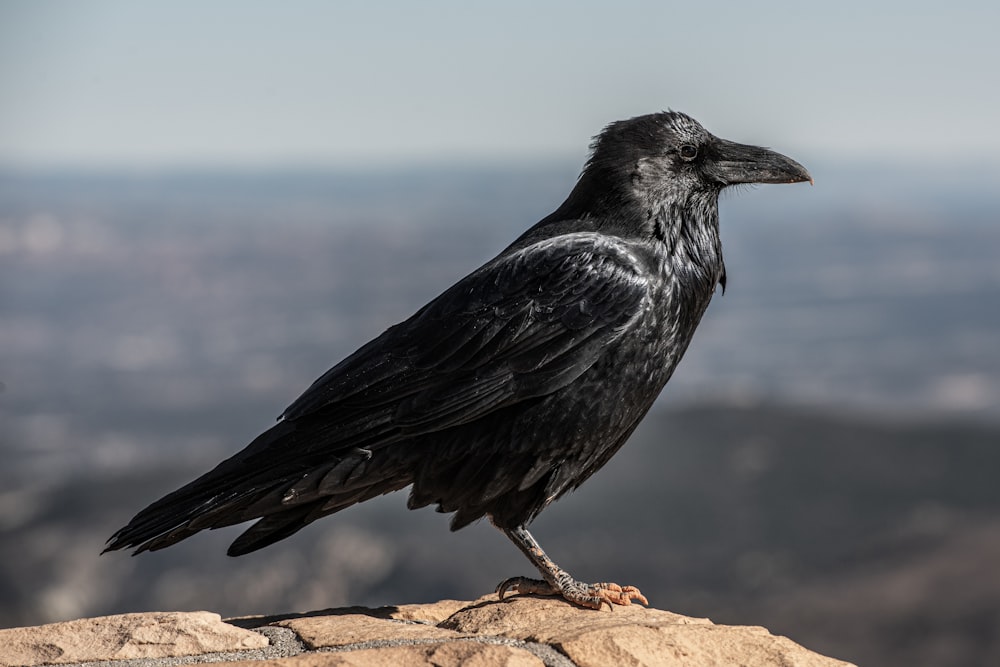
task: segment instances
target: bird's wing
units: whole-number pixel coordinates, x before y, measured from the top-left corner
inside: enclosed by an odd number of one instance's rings
[[[459,282],[406,321],[390,329],[322,376],[282,414],[284,420],[300,420],[316,414],[362,436],[390,430],[404,437],[462,424],[517,401],[553,392],[579,376],[597,360],[606,346],[624,333],[631,321],[646,307],[649,284],[642,262],[623,241],[590,232],[555,237],[501,256]]]
[[[587,232],[547,240],[498,257],[439,296],[408,320],[396,325],[327,372],[284,412],[283,420],[211,471],[146,508],[112,537],[107,549],[137,546],[137,552],[164,548],[199,531],[264,517],[230,547],[231,556],[248,552],[285,537],[315,519],[371,497],[399,489],[413,481],[409,450],[387,450],[393,443],[470,422],[492,411],[563,388],[593,365],[610,343],[627,333],[630,323],[647,307],[649,283],[642,264],[623,242]]]

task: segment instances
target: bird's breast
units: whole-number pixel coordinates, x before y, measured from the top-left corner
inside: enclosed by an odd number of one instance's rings
[[[658,258],[657,267],[658,279],[651,282],[651,288],[646,306],[641,315],[620,342],[609,361],[623,372],[622,384],[641,396],[652,391],[650,404],[671,376],[687,348],[714,292],[715,286],[722,274],[721,257],[693,269],[690,263],[684,262],[679,265],[668,256]]]

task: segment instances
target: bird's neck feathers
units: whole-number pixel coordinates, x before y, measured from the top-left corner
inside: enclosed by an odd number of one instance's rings
[[[717,201],[718,193],[708,192],[691,197],[686,203],[663,201],[648,210],[648,219],[656,243],[661,244],[671,271],[677,279],[710,291],[719,283],[725,291],[726,275],[722,254]]]
[[[717,193],[698,193],[685,200],[663,199],[648,202],[644,208],[647,226],[650,234],[664,246],[668,254],[673,257],[706,256],[710,259],[719,252],[721,245],[719,233],[719,219],[717,199]]]
[[[600,231],[620,233],[630,229],[637,234],[642,234],[644,212],[634,196],[628,174],[614,169],[603,169],[589,163],[575,186],[561,206],[543,221],[555,222],[565,220],[591,221]]]
[[[662,269],[701,291],[714,289],[717,282],[726,287],[719,232],[718,191],[682,187],[676,181],[637,166],[634,170],[610,167],[591,161],[567,198],[558,209],[531,228],[509,247],[508,251],[547,238],[573,232],[590,231],[608,234],[652,248],[665,264]]]
[[[626,238],[639,237],[643,223],[643,214],[625,184],[620,182],[614,173],[602,173],[588,167],[581,175],[567,198],[557,209],[534,225],[508,247],[507,251],[525,246],[543,239],[576,232],[596,232],[612,234]]]
[[[598,165],[590,164],[565,202],[542,223],[567,220],[592,221],[596,231],[613,234],[629,239],[660,244],[667,255],[678,261],[697,263],[704,260],[721,264],[721,244],[719,235],[718,190],[689,188],[674,180],[640,166],[631,171],[618,169],[601,169]],[[715,267],[705,266],[710,274]]]

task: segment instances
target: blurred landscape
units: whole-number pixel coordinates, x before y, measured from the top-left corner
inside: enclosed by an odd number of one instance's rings
[[[119,552],[98,558],[105,539],[139,510],[248,443],[323,371],[489,258],[560,203],[572,186],[578,164],[354,170],[108,172],[0,172],[0,626],[34,624],[89,615],[156,609],[208,609],[228,615],[301,611],[348,604],[378,605],[480,596],[508,575],[534,573],[517,550],[485,522],[454,534],[433,511],[406,512],[402,493],[381,498],[311,526],[289,540],[238,560],[224,555],[238,528],[203,534],[169,549],[132,560]],[[630,443],[597,476],[535,521],[533,532],[555,560],[580,579],[637,584],[656,606],[725,623],[764,625],[818,651],[866,665],[1000,665],[1000,252],[1000,166],[813,165],[816,186],[767,186],[724,195],[722,233],[729,278],[727,294],[717,296],[670,385]]]

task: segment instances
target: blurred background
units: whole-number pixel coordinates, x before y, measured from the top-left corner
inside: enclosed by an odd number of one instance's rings
[[[767,186],[726,194],[721,209],[730,288],[716,298],[676,375],[630,444],[580,490],[548,509],[533,529],[554,559],[583,580],[615,580],[640,586],[655,606],[724,623],[761,625],[838,658],[879,665],[1000,665],[1000,125],[996,3],[836,3],[508,2],[491,8],[475,3],[54,2],[6,0],[0,11],[0,627],[127,611],[207,609],[230,615],[474,598],[531,565],[485,522],[453,534],[433,511],[406,512],[402,493],[350,509],[266,550],[235,560],[223,555],[238,529],[203,534],[158,554],[97,556],[106,538],[138,510],[245,445],[324,370],[490,257],[564,199],[586,157],[589,140],[606,122],[671,107],[689,113],[721,137],[773,147],[810,167],[817,186]]]

